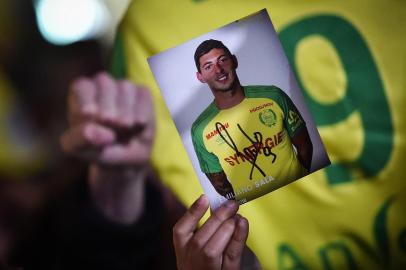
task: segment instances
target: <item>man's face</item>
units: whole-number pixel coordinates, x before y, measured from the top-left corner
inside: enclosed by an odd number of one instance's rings
[[[206,54],[202,55],[199,60],[200,68],[200,72],[196,73],[198,80],[203,83],[207,83],[213,91],[226,91],[230,90],[235,87],[236,81],[237,76],[235,71],[237,65],[235,57],[229,55],[222,49],[214,48]]]

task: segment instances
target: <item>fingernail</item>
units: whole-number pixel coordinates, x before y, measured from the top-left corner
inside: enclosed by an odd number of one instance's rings
[[[201,194],[203,195],[199,195],[201,196],[196,200],[194,204],[196,205],[194,206],[199,206],[203,204],[205,202],[206,198],[204,194]]]
[[[238,222],[238,226],[243,227],[247,226],[248,222],[247,219],[241,216],[240,215]]]

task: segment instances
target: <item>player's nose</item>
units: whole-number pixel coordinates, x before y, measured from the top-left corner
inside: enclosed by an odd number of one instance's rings
[[[224,70],[222,65],[218,63],[215,63],[214,67],[214,71],[217,73],[222,73]]]

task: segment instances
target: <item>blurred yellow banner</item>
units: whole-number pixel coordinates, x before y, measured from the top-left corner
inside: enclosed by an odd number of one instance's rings
[[[257,255],[265,269],[402,269],[406,269],[406,153],[405,140],[406,130],[405,77],[406,71],[406,1],[275,1],[255,0],[245,1],[193,0],[149,1],[133,1],[120,28],[114,55],[113,70],[116,76],[125,77],[150,87],[154,97],[157,120],[157,135],[152,161],[162,180],[188,205],[202,192],[195,174],[147,63],[147,57],[177,45],[262,9],[267,8],[321,135],[333,164],[329,167],[241,207],[240,212],[250,220],[249,245]]]

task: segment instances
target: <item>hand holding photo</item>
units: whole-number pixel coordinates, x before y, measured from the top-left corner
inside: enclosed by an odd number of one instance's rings
[[[316,128],[305,105],[301,94],[266,10],[257,13],[232,23],[221,28],[149,58],[149,63],[197,173],[202,186],[209,198],[212,208],[216,208],[222,203],[228,200],[237,200],[242,204],[277,189],[330,164]]]

